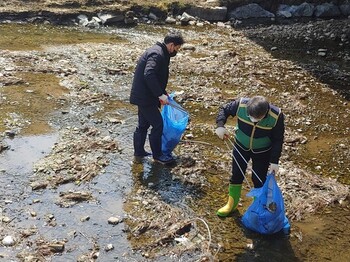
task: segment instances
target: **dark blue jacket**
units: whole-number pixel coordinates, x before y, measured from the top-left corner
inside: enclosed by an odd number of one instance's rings
[[[145,51],[140,58],[138,62],[135,70],[133,82],[131,90],[130,99],[130,103],[133,104],[142,106],[155,105],[159,105],[159,97],[163,94],[167,94],[165,90],[168,82],[169,70],[170,56],[165,44],[157,42],[156,44]]]

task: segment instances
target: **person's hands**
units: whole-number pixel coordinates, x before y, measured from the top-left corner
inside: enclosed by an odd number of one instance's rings
[[[229,136],[229,134],[225,127],[217,127],[215,131],[216,135],[221,139],[223,139]]]
[[[270,173],[274,173],[272,174],[277,175],[278,169],[279,169],[279,165],[278,164],[270,163],[269,172]]]
[[[158,97],[160,102],[162,105],[169,104],[168,97],[167,95],[163,94],[162,95]]]

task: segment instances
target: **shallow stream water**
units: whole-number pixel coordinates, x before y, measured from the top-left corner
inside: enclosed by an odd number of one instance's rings
[[[66,239],[65,251],[52,257],[52,261],[76,261],[80,255],[99,250],[101,254],[97,261],[137,261],[148,260],[132,250],[134,240],[128,239],[123,223],[112,226],[107,223],[107,219],[112,216],[124,217],[125,213],[123,209],[125,193],[136,192],[141,183],[157,192],[166,203],[177,205],[185,203],[195,212],[204,214],[206,220],[212,229],[213,239],[227,248],[218,251],[217,258],[221,261],[349,261],[350,257],[348,246],[350,239],[349,229],[347,225],[350,221],[348,210],[331,208],[323,215],[315,215],[308,217],[302,222],[292,223],[292,236],[280,235],[265,237],[243,230],[237,215],[223,220],[215,216],[214,210],[222,204],[222,196],[216,196],[212,189],[206,187],[198,191],[190,185],[185,185],[174,179],[170,168],[165,168],[147,160],[140,163],[133,162],[132,153],[132,133],[136,124],[135,110],[127,104],[131,79],[128,74],[120,76],[117,85],[97,73],[104,67],[103,63],[90,63],[84,62],[98,58],[103,52],[99,48],[92,45],[73,46],[79,43],[110,43],[143,41],[142,47],[138,51],[160,39],[167,28],[148,29],[140,28],[118,29],[114,28],[106,29],[104,34],[61,28],[0,25],[1,35],[7,33],[6,41],[1,42],[1,50],[21,50],[21,57],[28,50],[42,49],[41,44],[47,40],[46,35],[49,31],[49,46],[42,55],[54,61],[61,59],[63,64],[67,59],[81,74],[79,80],[82,85],[94,83],[96,87],[113,96],[112,100],[104,104],[90,116],[89,107],[84,110],[72,99],[66,96],[70,92],[50,74],[43,82],[42,74],[32,73],[21,75],[26,83],[0,87],[1,101],[1,120],[12,119],[11,127],[20,132],[13,138],[7,138],[2,141],[11,148],[0,153],[0,181],[2,185],[0,193],[2,216],[8,216],[12,221],[4,225],[3,235],[12,228],[29,229],[35,227],[37,233],[15,248],[0,247],[0,255],[8,261],[17,261],[16,253],[25,250],[37,236],[45,240]],[[61,185],[54,189],[32,191],[30,187],[33,164],[48,155],[51,149],[60,138],[59,131],[79,121],[85,121],[82,116],[89,115],[88,119],[101,127],[100,118],[109,117],[117,117],[123,120],[121,125],[103,127],[107,134],[111,132],[123,150],[118,154],[114,155],[109,165],[96,177],[88,183],[70,183]],[[71,191],[91,191],[94,200],[77,204],[68,208],[63,208],[56,203],[59,192]],[[192,118],[198,117],[194,122],[208,123],[208,115],[193,111]],[[208,177],[213,189],[222,185],[222,176]],[[23,44],[17,43],[15,48],[11,39],[17,39],[18,32],[26,32],[27,36],[21,35]],[[127,71],[131,65],[117,60],[115,65]],[[170,84],[176,85],[185,75],[180,72],[178,76],[173,77]],[[103,249],[111,242],[115,248],[108,252]],[[0,122],[0,131],[3,132],[9,128]],[[160,257],[159,261],[172,261],[170,257]],[[72,44],[66,52],[64,44]],[[250,200],[246,198],[244,205],[248,205]],[[139,55],[131,55],[130,60],[134,59]],[[89,215],[87,222],[81,219]],[[16,72],[9,68],[5,72]],[[43,86],[49,88],[42,93]],[[241,237],[249,242],[241,242]],[[134,50],[125,50],[131,54]],[[185,31],[188,36],[193,33]],[[196,253],[191,259],[195,261]],[[99,103],[91,107],[99,107]]]

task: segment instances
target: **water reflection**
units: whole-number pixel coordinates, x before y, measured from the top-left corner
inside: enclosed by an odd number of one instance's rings
[[[58,133],[52,133],[52,134],[32,136],[17,137],[13,139],[5,139],[4,143],[9,146],[10,149],[3,152],[0,156],[0,169],[4,169],[6,173],[11,174],[21,174],[31,172],[33,163],[44,157],[44,156],[50,152],[51,148],[56,141],[58,137]]]
[[[246,252],[240,255],[238,255],[236,261],[240,261],[245,262],[249,261],[260,262],[267,262],[265,261],[274,262],[278,262],[282,261],[287,262],[292,262],[301,261],[296,256],[290,242],[290,237],[282,231],[275,234],[269,235],[262,235],[254,232],[248,229],[243,228],[244,235],[252,241],[247,246]],[[238,226],[243,227],[242,223],[237,218],[236,222]]]
[[[170,203],[174,203],[181,202],[186,196],[191,195],[195,193],[193,186],[185,184],[177,178],[173,176],[172,169],[177,165],[175,164],[170,166],[161,164],[156,162],[149,158],[144,158],[142,159],[135,159],[133,166],[133,172],[136,176],[136,180],[135,182],[147,187],[157,192],[165,202]]]

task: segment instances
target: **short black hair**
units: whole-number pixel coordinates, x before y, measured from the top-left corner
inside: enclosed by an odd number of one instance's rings
[[[172,43],[177,46],[178,45],[183,45],[185,43],[184,39],[182,35],[179,31],[172,30],[165,36],[164,41],[165,44]]]
[[[267,112],[269,108],[269,103],[267,99],[265,97],[261,96],[253,96],[247,103],[247,114],[250,116],[257,118],[265,115]]]

